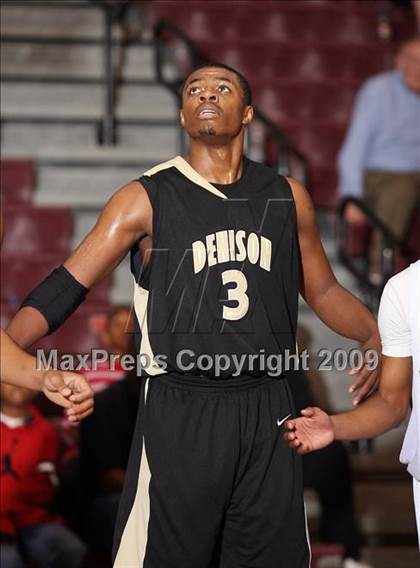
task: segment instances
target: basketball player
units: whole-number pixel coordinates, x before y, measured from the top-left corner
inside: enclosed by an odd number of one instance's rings
[[[245,127],[252,121],[251,91],[245,77],[227,66],[212,64],[196,69],[185,81],[180,121],[190,138],[189,154],[161,164],[117,191],[106,205],[95,227],[71,256],[27,297],[8,330],[20,345],[28,345],[46,333],[52,332],[78,307],[91,287],[112,271],[130,249],[138,345],[145,377],[114,543],[114,567],[179,568],[280,568],[301,568],[309,566],[300,462],[281,435],[284,421],[293,414],[291,395],[284,374],[274,364],[279,356],[295,350],[298,290],[318,315],[332,330],[363,343],[363,349],[381,350],[376,321],[367,309],[336,282],[320,242],[312,202],[301,184],[243,156]],[[353,386],[357,402],[375,389],[377,372],[361,369]]]
[[[378,392],[362,405],[352,411],[333,416],[329,416],[318,407],[309,407],[302,410],[302,417],[286,422],[285,438],[301,455],[327,446],[334,440],[354,440],[377,436],[397,426],[406,418],[412,404],[410,418],[400,457],[401,462],[407,464],[408,471],[413,477],[414,498],[418,533],[420,538],[420,363],[420,259],[408,268],[391,278],[385,287],[380,303],[379,316],[379,326],[383,349],[383,361]]]

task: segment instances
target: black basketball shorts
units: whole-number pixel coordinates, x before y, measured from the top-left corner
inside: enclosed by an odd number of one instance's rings
[[[300,456],[283,439],[284,423],[294,412],[287,380],[275,378],[238,378],[221,381],[191,377],[186,379],[167,374],[144,381],[125,485],[120,504],[114,543],[114,568],[309,568],[310,556],[304,507]]]

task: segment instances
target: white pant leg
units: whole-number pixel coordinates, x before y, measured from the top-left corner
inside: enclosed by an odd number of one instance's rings
[[[419,549],[420,547],[420,482],[418,481],[413,477],[413,487],[414,499],[415,511],[417,527],[417,531],[419,540]]]

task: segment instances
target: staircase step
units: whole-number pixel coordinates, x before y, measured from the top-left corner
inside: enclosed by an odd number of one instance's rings
[[[66,2],[52,3],[46,3],[34,2],[17,5],[4,2],[1,7],[1,35],[37,35],[41,37],[55,36],[81,38],[92,38],[101,39],[103,35],[103,22],[104,18],[103,11],[97,6],[90,2],[79,1],[75,3]]]
[[[125,258],[115,270],[113,274],[113,285],[111,289],[111,302],[118,304],[126,304],[131,305],[133,301],[134,283],[133,277],[130,270],[130,258],[128,254]]]
[[[99,216],[101,211],[101,207],[92,208],[88,210],[75,207],[73,210],[74,228],[72,241],[71,245],[72,249],[76,248],[87,234],[94,226]]]
[[[47,44],[19,43],[6,43],[2,43],[1,56],[1,66],[3,74],[23,77],[28,76],[33,81],[37,76],[39,80],[56,76],[71,78],[104,79],[104,47],[100,45],[85,45],[59,44],[52,46]],[[153,48],[145,45],[137,45],[124,48],[124,78],[129,79],[154,79],[153,57]]]
[[[133,279],[130,270],[130,260],[128,254],[113,272],[112,277],[112,281],[110,293],[110,299],[113,304],[126,304],[131,305],[133,298]],[[76,248],[83,239],[94,226],[101,211],[101,208],[94,208],[87,210],[77,208],[73,210],[74,226],[74,232],[72,244],[72,249]]]
[[[121,167],[103,165],[94,167],[38,165],[38,185],[34,195],[34,203],[41,205],[66,205],[74,207],[102,208],[109,197],[120,187],[134,179],[138,178],[144,171],[152,167],[155,163],[143,163],[139,160],[138,165]]]
[[[61,124],[19,124],[6,122],[3,126],[2,133],[2,152],[4,156],[10,156],[14,157],[29,156],[41,161],[58,162],[106,162],[149,161],[157,163],[165,160],[177,153],[178,141],[177,129],[171,126],[165,127],[132,126],[122,125],[117,128],[118,145],[109,147],[99,146],[96,139],[96,128],[91,125],[78,124],[65,126]]]
[[[100,118],[103,111],[105,100],[105,95],[103,87],[99,85],[55,85],[38,83],[20,84],[5,83],[1,87],[2,114],[6,119],[10,116],[29,116],[71,118],[85,119]],[[174,119],[177,114],[177,104],[174,96],[165,88],[157,85],[140,87],[136,86],[125,85],[120,88],[116,116],[120,118],[140,118]]]

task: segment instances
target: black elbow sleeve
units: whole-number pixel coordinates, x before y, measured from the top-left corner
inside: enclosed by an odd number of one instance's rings
[[[24,300],[21,307],[32,307],[36,309],[44,316],[48,323],[48,334],[52,333],[73,313],[84,300],[89,290],[74,278],[74,276],[62,265],[55,269],[34,289],[30,293]]]

